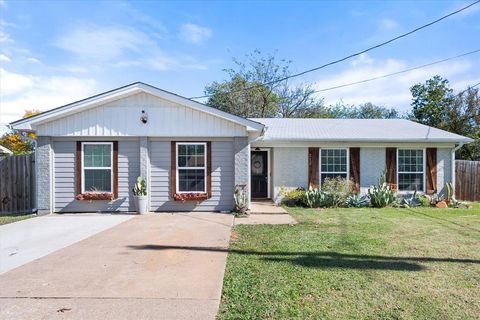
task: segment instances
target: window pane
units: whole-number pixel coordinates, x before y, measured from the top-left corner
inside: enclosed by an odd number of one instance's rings
[[[84,158],[84,167],[111,167],[111,144],[83,144]]]
[[[344,149],[321,149],[321,172],[345,172],[346,174],[347,168],[347,151]]]
[[[178,167],[205,167],[205,146],[201,144],[190,144],[188,145],[178,145]]]
[[[321,176],[321,185],[323,185],[325,181],[326,178],[334,179],[338,177],[344,178],[345,179],[347,178],[347,174],[346,173],[344,174],[326,174],[322,173]]]
[[[179,169],[179,182],[178,184],[180,192],[205,192],[205,169]]]
[[[424,168],[423,161],[423,150],[399,150],[399,163],[398,168],[399,172],[423,172]]]
[[[183,145],[179,144],[178,147],[178,155],[186,155],[186,145]]]
[[[84,177],[85,181],[84,184],[86,192],[93,191],[111,192],[111,169],[86,169],[84,173]]]
[[[422,191],[423,189],[423,173],[399,173],[398,178],[399,176],[399,182],[398,184],[399,190],[406,191],[415,191],[413,190]]]

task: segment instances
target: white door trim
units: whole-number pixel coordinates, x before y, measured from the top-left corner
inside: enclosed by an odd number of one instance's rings
[[[251,152],[254,151],[266,151],[267,153],[267,164],[266,162],[267,168],[267,198],[271,200],[271,187],[270,189],[271,181],[271,167],[270,162],[271,156],[270,158],[271,152],[271,148],[251,148],[250,151],[250,162],[251,164]],[[251,189],[252,191],[251,184],[251,167],[250,170],[249,174],[250,178],[250,199],[251,197]]]

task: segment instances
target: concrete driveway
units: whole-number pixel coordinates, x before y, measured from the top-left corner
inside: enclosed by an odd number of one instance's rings
[[[6,273],[0,276],[0,319],[49,319],[54,318],[77,319],[214,319],[219,306],[228,246],[233,216],[225,214],[194,213],[178,214],[152,214],[136,217],[98,234]]]
[[[0,274],[4,273],[17,267],[39,258],[112,227],[133,217],[132,215],[87,214],[80,214],[78,215],[47,215],[0,226]]]

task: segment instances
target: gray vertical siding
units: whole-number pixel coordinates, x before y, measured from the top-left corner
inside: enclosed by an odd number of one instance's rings
[[[111,202],[105,201],[76,201],[75,164],[76,141],[56,141],[53,143],[54,159],[54,184],[55,212],[88,212],[111,211],[135,211],[134,203],[129,199],[133,199],[131,190],[136,178],[140,173],[140,150],[138,141],[119,141],[118,164],[118,180],[119,198]]]
[[[171,197],[170,177],[171,147],[169,141],[151,141],[150,144],[151,183],[150,190],[151,211],[218,211],[233,210],[234,170],[234,154],[233,141],[212,141],[212,197],[206,201],[196,202],[188,201],[186,202],[174,201]]]

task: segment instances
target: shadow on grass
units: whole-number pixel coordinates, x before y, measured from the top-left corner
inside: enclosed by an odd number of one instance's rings
[[[472,263],[480,265],[480,260],[468,259],[444,258],[422,257],[397,257],[391,256],[369,255],[349,254],[326,251],[310,252],[265,252],[214,247],[180,246],[158,245],[139,245],[137,246],[127,246],[131,249],[140,250],[175,250],[198,251],[235,253],[236,254],[257,256],[261,259],[274,262],[288,262],[297,265],[314,268],[323,268],[327,269],[332,268],[366,270],[364,269],[383,270],[420,271],[427,268],[419,263],[424,262]]]

